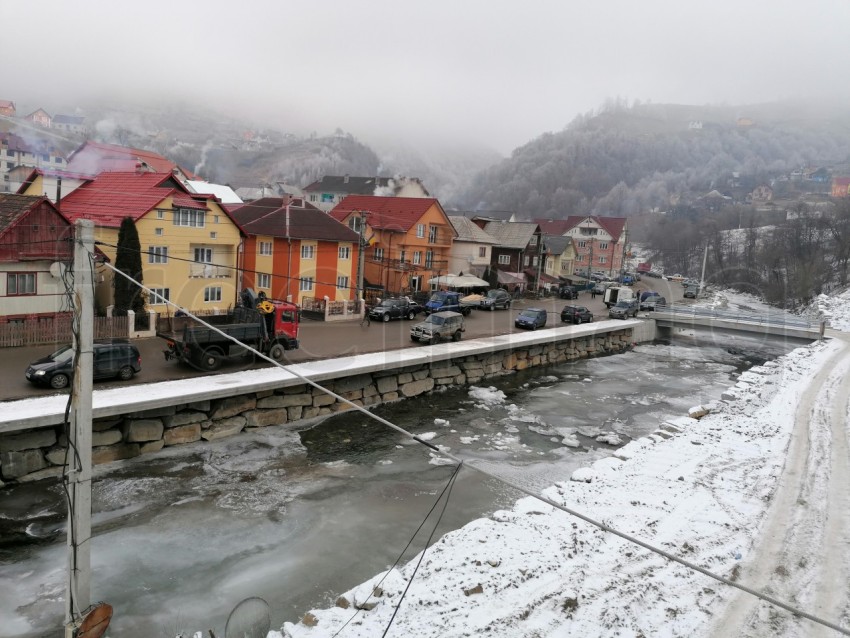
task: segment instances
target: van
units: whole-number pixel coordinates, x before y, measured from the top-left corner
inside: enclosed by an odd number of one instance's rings
[[[635,293],[630,287],[610,287],[605,290],[603,300],[604,304],[609,308],[614,305],[620,300],[629,301],[635,299]]]

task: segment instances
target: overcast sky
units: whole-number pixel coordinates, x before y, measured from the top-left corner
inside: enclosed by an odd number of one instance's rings
[[[711,0],[529,0],[514,3],[501,0],[356,1],[352,0],[143,0],[41,0],[37,2],[0,0],[1,47],[0,98],[51,109],[53,102],[76,103],[104,94],[114,99],[190,99],[233,113],[260,117],[289,131],[327,133],[339,126],[365,141],[380,136],[414,141],[458,138],[486,144],[505,153],[546,131],[558,131],[577,115],[599,107],[608,98],[694,104],[742,104],[792,97],[839,98],[850,103],[846,66],[850,58],[850,0]]]

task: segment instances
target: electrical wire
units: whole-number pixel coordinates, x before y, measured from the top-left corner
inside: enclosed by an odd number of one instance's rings
[[[714,573],[692,562],[682,558],[621,531],[576,510],[535,492],[511,480],[494,473],[472,462],[467,462],[465,466],[499,482],[583,521],[603,531],[619,537],[628,542],[634,544],[694,571],[698,572],[716,581],[752,595],[775,606],[816,623],[835,630],[850,637],[850,630],[783,602],[769,595]],[[284,365],[254,349],[255,355],[297,378],[306,384],[323,392],[374,420],[400,433],[458,464],[464,463],[462,459],[447,451],[442,449],[329,389],[298,372],[296,368]],[[186,314],[206,327],[228,340],[243,347],[247,347],[234,337],[225,333],[218,328],[187,312]],[[107,264],[110,269],[131,281],[150,294],[150,290],[124,273]],[[171,302],[165,302],[177,308],[181,308]]]

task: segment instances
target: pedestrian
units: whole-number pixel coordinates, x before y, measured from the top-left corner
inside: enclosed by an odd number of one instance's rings
[[[594,299],[595,299],[597,293],[595,287],[591,289],[591,298]]]
[[[360,322],[360,326],[370,326],[371,322],[370,314],[372,307],[364,302],[364,314]]]

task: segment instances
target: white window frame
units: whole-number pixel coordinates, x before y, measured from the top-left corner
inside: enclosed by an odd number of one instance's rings
[[[258,255],[271,256],[273,253],[273,241],[258,241]]]
[[[478,255],[479,258],[486,258],[487,254],[487,247],[485,246],[479,246]]]
[[[529,255],[525,255],[524,258],[524,265],[525,267],[529,267],[530,261],[530,257]]]
[[[608,242],[601,242],[598,244],[598,248],[601,250],[607,250],[608,248]]]
[[[338,260],[350,260],[351,256],[351,247],[347,246],[339,246],[338,251]]]
[[[383,261],[384,257],[384,249],[382,248],[375,248],[374,257],[375,261]]]
[[[209,303],[220,302],[222,299],[222,286],[211,286],[204,289],[204,302]]]
[[[607,263],[607,258],[604,256],[599,256],[598,261],[599,264],[603,264]]]
[[[163,236],[164,231],[163,228],[155,228],[155,235],[158,236]]]
[[[337,283],[336,287],[341,290],[349,288],[349,276],[337,276]]]
[[[425,253],[425,261],[424,265],[425,267],[430,269],[432,267],[434,259],[433,260],[434,254],[432,250],[427,250]]]
[[[302,244],[300,254],[302,260],[311,260],[315,259],[315,245],[311,244]]]
[[[151,295],[149,296],[148,303],[152,305],[164,305],[166,301],[170,301],[170,288],[151,288]]]
[[[267,273],[257,273],[257,287],[262,288],[271,289],[271,275]]]
[[[417,224],[416,231],[416,237],[419,238],[424,238],[425,236],[425,224]]]
[[[168,263],[168,246],[149,246],[148,253],[148,264],[164,264]]]
[[[194,247],[193,252],[194,256],[193,261],[197,263],[212,264],[213,262],[213,249],[210,247]]]
[[[414,251],[413,253],[412,264],[415,265],[421,265],[421,255],[422,255],[421,251]]]
[[[197,209],[179,208],[174,211],[174,225],[176,226],[200,228],[205,228],[205,217],[206,211]]]
[[[577,242],[577,246],[580,248],[586,248],[587,246],[587,242],[582,240]]]
[[[499,254],[498,257],[498,264],[503,265],[508,265],[511,263],[511,259],[509,254]]]
[[[429,237],[428,239],[429,243],[437,243],[438,235],[438,227],[433,225],[429,227]]]
[[[299,279],[299,290],[303,292],[313,292],[313,286],[314,282],[313,277],[303,277]]]

